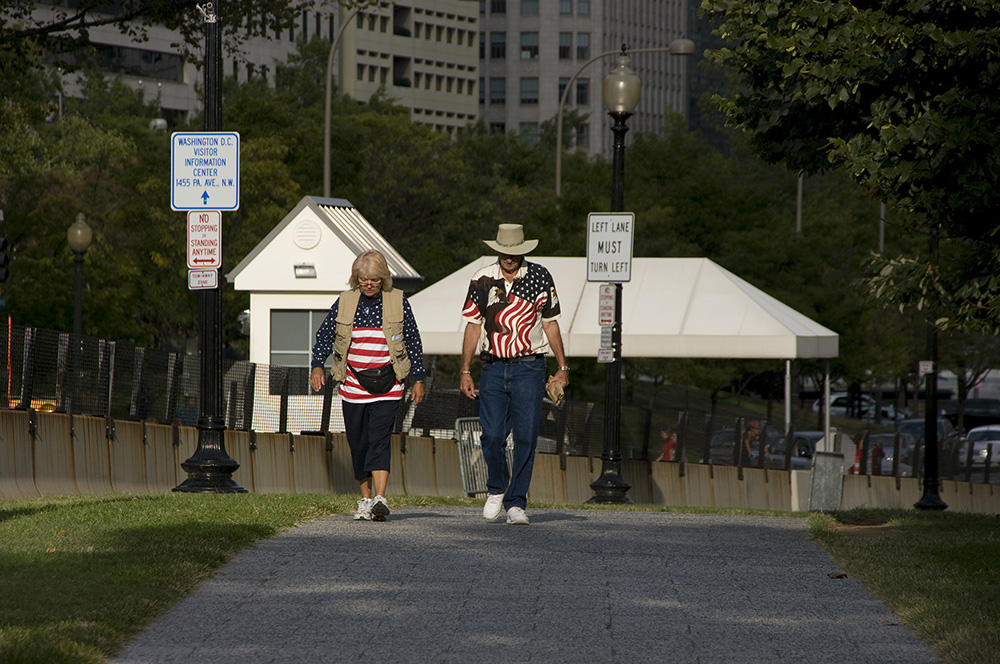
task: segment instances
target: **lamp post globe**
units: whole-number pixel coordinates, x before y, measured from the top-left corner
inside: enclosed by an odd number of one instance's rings
[[[67,240],[71,249],[76,253],[85,253],[89,248],[92,242],[93,236],[91,227],[87,224],[83,213],[78,213],[74,222],[67,230]]]
[[[83,268],[84,256],[92,242],[93,234],[91,227],[86,223],[84,214],[79,213],[74,222],[67,230],[67,241],[74,254],[75,273],[74,278],[74,306],[73,333],[78,340],[82,335],[82,308]]]
[[[605,105],[610,114],[621,113],[632,113],[638,104],[641,93],[641,81],[631,68],[631,59],[625,54],[624,46],[622,53],[616,56],[616,65],[603,80],[602,91],[602,97]]]

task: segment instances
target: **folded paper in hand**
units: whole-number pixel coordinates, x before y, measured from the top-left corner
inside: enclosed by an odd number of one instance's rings
[[[546,393],[555,406],[559,406],[564,397],[564,389],[562,383],[557,380],[551,380],[546,387]]]

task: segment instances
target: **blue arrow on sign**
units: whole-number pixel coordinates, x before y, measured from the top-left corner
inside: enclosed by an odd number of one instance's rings
[[[206,190],[204,191],[201,197],[203,200],[203,204],[207,205],[209,197],[210,197]]]

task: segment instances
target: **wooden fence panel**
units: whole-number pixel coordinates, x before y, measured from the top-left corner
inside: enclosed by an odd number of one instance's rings
[[[322,494],[331,492],[331,484],[329,467],[327,456],[325,437],[321,436],[300,436],[296,437],[294,457],[294,465],[295,493],[315,493]]]
[[[560,455],[547,453],[536,453],[532,473],[532,477],[527,496],[530,501],[537,502],[562,503],[566,502],[566,495],[564,473],[560,467]]]
[[[594,457],[580,456],[566,456],[565,484],[566,502],[570,504],[585,503],[593,497],[594,493],[589,485],[595,480],[600,468],[599,460],[595,463]],[[595,473],[594,466],[598,467]]]
[[[146,481],[146,445],[143,438],[142,422],[122,420],[115,420],[115,437],[110,441],[111,471],[112,486],[116,492],[133,493],[146,493],[150,491]]]
[[[435,448],[436,444],[434,438],[405,436],[406,450],[402,457],[401,477],[406,495],[440,496],[436,483]]]
[[[28,415],[26,411],[0,410],[0,496],[7,499],[35,497],[40,495],[34,481],[34,463],[32,439],[28,430]]]
[[[245,431],[228,430],[224,431],[224,444],[227,454],[240,465],[232,476],[233,481],[251,493],[257,493],[254,483],[254,476],[252,467],[253,461],[253,453],[250,448],[250,433]]]
[[[36,432],[32,441],[34,465],[34,475],[35,485],[41,495],[63,495],[80,493],[75,481],[73,450],[69,429],[69,419],[67,415],[51,413],[36,413]]]
[[[109,493],[113,491],[111,472],[110,444],[105,435],[106,427],[104,418],[80,416],[74,416],[72,422],[74,431],[72,445],[74,457],[74,468],[77,490],[83,494],[96,494]]]
[[[460,497],[465,495],[461,472],[457,441],[442,439],[435,439],[435,452],[434,456],[436,483],[438,495],[450,497]]]

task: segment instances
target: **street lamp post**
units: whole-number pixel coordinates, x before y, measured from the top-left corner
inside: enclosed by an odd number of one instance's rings
[[[84,257],[92,242],[93,236],[91,227],[87,224],[83,213],[78,213],[75,222],[67,229],[67,241],[74,254],[74,300],[73,333],[71,343],[73,362],[73,388],[70,412],[80,412],[79,404],[80,390],[80,378],[82,359],[82,315],[83,271]]]
[[[324,171],[323,196],[329,198],[331,194],[331,126],[332,102],[332,83],[334,58],[344,31],[354,17],[363,6],[359,6],[355,8],[344,18],[332,43],[328,56],[325,86],[325,114],[324,137]]]
[[[561,194],[563,114],[566,101],[573,84],[582,72],[593,63],[603,58],[619,54],[621,51],[609,51],[600,54],[585,62],[569,80],[561,95],[557,113],[556,153],[555,174],[555,193],[558,198]],[[672,55],[690,55],[694,53],[695,47],[694,41],[684,38],[674,40],[666,47],[634,49],[631,53],[659,53],[666,52]]]
[[[612,330],[613,361],[607,364],[606,381],[604,448],[602,455],[602,471],[600,477],[590,485],[595,494],[588,502],[597,503],[632,503],[626,494],[631,486],[621,477],[620,428],[620,402],[622,285],[619,281],[615,286],[614,320]],[[628,130],[627,121],[640,100],[641,82],[630,67],[625,45],[617,58],[617,65],[604,79],[602,88],[603,100],[614,122],[612,129],[614,138],[611,212],[624,212],[624,167],[625,135]]]

